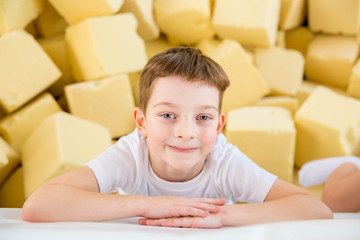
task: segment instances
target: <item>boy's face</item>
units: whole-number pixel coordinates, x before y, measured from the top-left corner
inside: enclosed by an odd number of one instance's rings
[[[186,181],[191,179],[200,173],[204,165],[207,154],[211,151],[217,137],[220,133],[225,122],[225,117],[223,113],[219,114],[219,91],[214,87],[197,82],[192,82],[186,81],[177,76],[172,76],[157,79],[152,90],[152,93],[147,105],[146,116],[142,113],[140,109],[135,110],[135,119],[138,128],[142,136],[147,136],[148,140],[149,154],[151,165],[155,173],[161,178],[168,181]]]

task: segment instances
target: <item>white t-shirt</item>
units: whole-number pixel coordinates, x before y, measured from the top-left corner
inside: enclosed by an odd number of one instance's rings
[[[105,193],[115,192],[119,189],[124,193],[134,195],[161,196],[180,196],[190,198],[197,198],[201,197],[212,198],[226,198],[228,203],[232,203],[236,201],[254,203],[263,202],[276,179],[276,176],[259,167],[241,152],[238,148],[227,142],[225,136],[220,134],[216,141],[212,151],[208,155],[203,170],[194,178],[185,182],[172,182],[166,181],[158,177],[152,170],[148,156],[148,148],[147,139],[141,136],[137,129],[130,134],[123,137],[97,157],[86,164],[94,173],[99,184],[100,192]]]

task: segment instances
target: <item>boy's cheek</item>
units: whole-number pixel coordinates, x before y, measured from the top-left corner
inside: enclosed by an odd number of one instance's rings
[[[215,143],[216,139],[218,135],[216,131],[209,131],[207,132],[202,134],[201,138],[202,138],[203,145],[205,145],[209,147],[210,148],[212,148]]]
[[[153,142],[162,142],[166,140],[169,136],[169,130],[164,126],[154,129],[150,129],[148,132],[149,138],[151,138]]]

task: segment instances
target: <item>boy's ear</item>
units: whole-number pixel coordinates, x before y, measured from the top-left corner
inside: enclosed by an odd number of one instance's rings
[[[147,130],[146,125],[145,116],[141,109],[137,107],[134,110],[134,118],[136,126],[141,135],[145,137],[147,136]]]
[[[225,124],[225,114],[223,111],[219,116],[217,130],[217,135],[219,135],[222,131],[223,128]]]

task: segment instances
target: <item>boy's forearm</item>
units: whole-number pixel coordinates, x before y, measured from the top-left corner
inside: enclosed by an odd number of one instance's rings
[[[148,218],[159,218],[189,216],[204,217],[212,213],[216,213],[221,210],[221,206],[225,203],[225,199],[216,199],[204,198],[190,199],[178,197],[163,196],[153,197],[137,195],[104,194],[75,187],[71,185],[61,183],[51,184],[41,187],[33,193],[25,203],[23,209],[23,220],[34,222],[67,221],[102,221],[134,217],[140,216]]]
[[[222,207],[222,210],[219,214],[222,222],[224,226],[236,226],[269,222],[288,221],[294,220],[317,219],[326,219],[333,218],[332,212],[318,199],[314,196],[303,194],[299,194],[284,198],[257,204],[243,204],[227,205]]]
[[[37,190],[25,203],[23,209],[23,219],[27,221],[38,222],[67,221],[103,221],[107,220],[140,216],[143,210],[142,208],[146,202],[143,196],[124,196],[117,194],[104,194],[88,191],[64,184],[55,184],[45,186]]]

